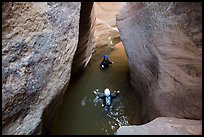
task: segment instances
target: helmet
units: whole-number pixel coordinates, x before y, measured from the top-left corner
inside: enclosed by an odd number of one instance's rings
[[[104,91],[105,96],[109,96],[110,95],[110,91],[107,87]]]
[[[108,55],[104,55],[104,59],[107,59],[108,57]]]

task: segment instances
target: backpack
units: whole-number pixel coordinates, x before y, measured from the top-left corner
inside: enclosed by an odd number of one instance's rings
[[[106,105],[110,106],[111,104],[111,96],[107,96],[105,97]]]

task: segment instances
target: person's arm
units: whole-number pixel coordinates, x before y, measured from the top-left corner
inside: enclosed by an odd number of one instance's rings
[[[110,64],[112,64],[114,63],[108,60],[109,65]]]
[[[94,91],[94,95],[95,94],[99,97],[105,96],[104,93],[99,91],[99,89],[97,89]]]
[[[105,94],[101,92],[97,89],[98,90],[94,91],[94,95],[95,93],[96,95],[99,99],[105,100]]]
[[[111,97],[114,98],[115,98],[119,95],[119,91],[117,91],[112,93],[111,92]]]
[[[100,90],[96,89],[96,91],[94,91],[94,95],[95,93],[97,97],[97,99],[101,99],[102,101],[102,106],[106,105],[105,104],[105,97],[104,93],[98,91]]]
[[[101,91],[98,95],[98,96],[100,99],[104,99],[105,97],[104,93],[101,93]]]

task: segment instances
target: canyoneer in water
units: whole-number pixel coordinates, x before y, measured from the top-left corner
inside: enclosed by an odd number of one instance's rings
[[[118,95],[120,91],[115,91],[111,93],[109,89],[107,87],[104,91],[104,93],[97,91],[99,90],[97,90],[93,92],[97,95],[98,98],[102,99],[102,106],[104,106],[104,111],[111,111],[112,107],[112,100],[116,98]]]
[[[109,66],[109,64],[113,64],[114,62],[109,61],[108,56],[109,55],[104,55],[104,59],[102,61],[100,65],[101,68],[108,68]]]

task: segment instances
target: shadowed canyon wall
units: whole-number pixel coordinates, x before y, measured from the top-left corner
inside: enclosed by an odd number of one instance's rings
[[[92,10],[83,9],[83,7],[89,6],[91,7],[94,3],[86,3],[86,6],[78,2],[64,2],[60,3],[50,2],[31,2],[27,3],[21,2],[6,2],[2,4],[2,87],[2,134],[41,134],[48,133],[60,106],[63,100],[64,93],[69,83],[73,59],[78,45],[82,41],[86,41],[92,49],[94,44],[90,29],[92,29],[89,19],[92,20]],[[80,16],[80,11],[83,10],[86,14],[87,21],[82,22],[88,26],[83,29],[87,29],[79,32]],[[88,32],[91,34],[83,38],[79,37],[81,32]],[[91,53],[91,49],[88,49],[89,57]],[[84,68],[84,64],[79,67]],[[84,52],[87,50],[85,47]]]
[[[145,123],[150,121],[157,117],[171,117],[191,119],[198,120],[202,119],[202,39],[202,3],[198,2],[183,2],[179,3],[175,2],[164,2],[160,3],[156,2],[147,2],[141,3],[136,2],[132,3],[127,3],[122,7],[117,15],[116,22],[120,32],[120,36],[125,48],[128,58],[131,76],[131,84],[137,96],[139,96],[142,110],[141,115],[141,122]]]
[[[149,125],[154,128],[154,122],[158,122],[163,125],[171,126],[173,120],[173,126],[177,128],[187,124],[190,127],[186,129],[191,134],[197,134],[201,132],[200,128],[201,122],[192,121],[195,126],[199,126],[199,129],[191,126],[186,119],[198,120],[202,119],[202,56],[202,3],[177,3],[173,2],[151,3],[128,3],[120,5],[112,3],[112,7],[111,11],[121,8],[120,12],[117,15],[117,26],[120,32],[115,27],[114,20],[110,19],[99,11],[103,11],[107,15],[114,16],[116,12],[109,14],[109,10],[103,8],[103,3],[96,4],[97,9],[93,8],[93,3],[67,2],[31,2],[27,3],[21,2],[6,2],[2,4],[2,134],[41,134],[48,133],[62,103],[65,90],[69,84],[71,73],[74,76],[86,67],[92,55],[95,45],[95,39],[98,46],[111,46],[119,42],[121,38],[127,54],[130,71],[131,84],[135,94],[139,97],[142,109],[141,114],[141,123],[145,123],[157,118]],[[157,128],[158,132],[163,131],[161,126]],[[163,118],[163,117],[174,117],[179,119]],[[95,11],[97,15],[95,18]],[[98,31],[94,32],[96,28]]]
[[[92,56],[93,51],[95,47],[95,41],[94,37],[95,27],[95,21],[96,19],[94,10],[93,6],[93,2],[87,2],[83,3],[82,1],[82,9],[80,13],[80,19],[79,38],[79,42],[77,48],[77,50],[74,57],[72,69],[72,75],[76,75],[76,73],[82,70],[86,67]]]

